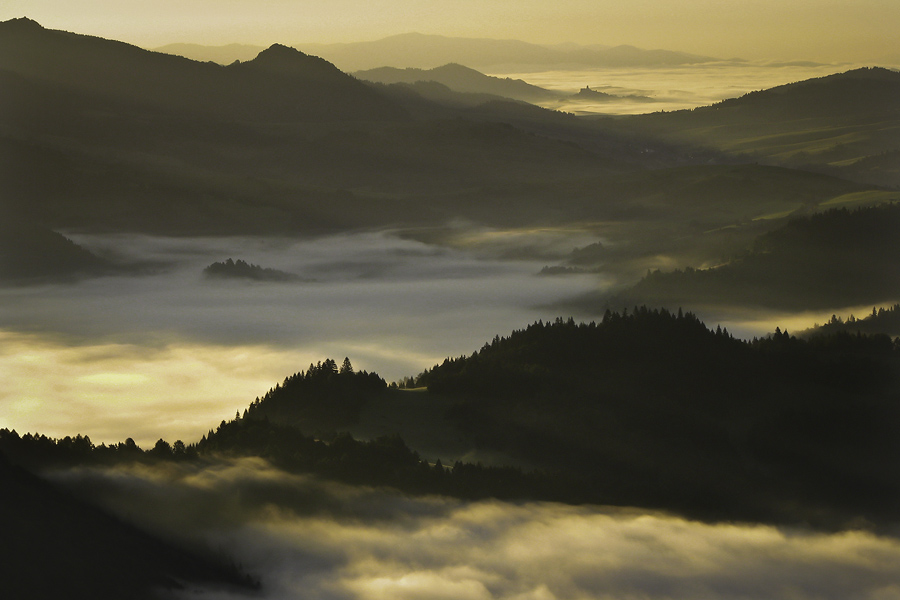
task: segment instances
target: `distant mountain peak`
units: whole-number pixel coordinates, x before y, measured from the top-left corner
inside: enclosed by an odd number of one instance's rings
[[[290,64],[299,59],[302,60],[310,56],[294,48],[279,43],[275,43],[258,54],[252,62],[259,64],[271,64],[286,63]]]
[[[274,43],[269,47],[261,52],[260,52],[259,56],[290,56],[301,55],[305,56],[305,54],[294,48],[278,43]]]
[[[309,76],[332,77],[338,77],[342,78],[347,76],[331,63],[319,57],[303,53],[295,48],[276,43],[259,53],[253,60],[241,64],[258,68],[271,72]]]
[[[456,71],[470,73],[477,73],[483,75],[483,74],[476,70],[456,62],[451,62],[438,67],[431,70],[436,71],[440,70],[447,71]]]
[[[14,18],[0,23],[0,27],[4,29],[29,30],[40,30],[44,28],[37,22],[27,17],[23,17],[19,18]]]

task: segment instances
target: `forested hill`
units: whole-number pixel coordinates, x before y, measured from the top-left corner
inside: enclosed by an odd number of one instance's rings
[[[652,272],[635,286],[611,301],[616,304],[648,303],[670,307],[701,304],[811,309],[885,303],[900,297],[900,271],[896,268],[900,254],[900,204],[891,204],[853,210],[836,209],[793,220],[784,226],[758,237],[749,251],[724,265],[706,270],[687,269],[670,272]]]
[[[845,319],[835,314],[829,321],[822,325],[817,325],[800,333],[804,336],[815,336],[828,335],[840,332],[871,334],[885,334],[893,337],[900,336],[900,304],[895,304],[887,308],[874,306],[871,313],[860,318],[852,314]]]
[[[802,341],[780,330],[765,338],[744,342],[717,328],[711,331],[693,315],[641,308],[626,314],[608,313],[601,324],[578,324],[570,320],[536,324],[502,339],[498,337],[471,356],[450,359],[417,377],[416,385],[428,385],[429,393],[457,398],[452,414],[463,433],[474,437],[479,445],[577,475],[598,501],[663,507],[706,516],[823,521],[862,515],[878,520],[894,512],[891,503],[900,498],[900,464],[894,459],[900,451],[893,429],[900,419],[896,398],[900,388],[892,370],[898,366],[898,349],[888,336],[833,335]]]
[[[373,90],[322,59],[276,44],[261,53],[252,61],[225,66],[188,60],[181,57],[152,52],[121,42],[44,28],[34,21],[23,18],[0,23],[0,67],[36,82],[101,97],[106,97],[197,115],[237,118],[243,121],[269,120],[283,121],[396,120],[405,118],[404,111]]]
[[[266,393],[262,398],[258,398],[244,411],[244,417],[294,425],[311,422],[324,429],[343,427],[355,422],[363,405],[373,397],[383,393],[387,388],[387,384],[379,375],[365,371],[356,371],[347,357],[339,367],[333,359],[327,359],[289,377]]]
[[[405,383],[428,388],[411,391],[389,386],[378,376],[329,359],[292,376],[195,444],[159,442],[145,453],[132,443],[94,446],[85,436],[57,440],[0,429],[0,449],[17,463],[32,467],[167,461],[204,460],[220,455],[260,456],[283,468],[354,483],[391,486],[413,493],[440,493],[466,497],[527,498],[659,508],[699,518],[803,524],[840,529],[856,522],[877,528],[900,524],[900,443],[895,433],[900,420],[900,344],[887,336],[840,332],[803,340],[779,330],[764,338],[742,342],[721,328],[710,329],[691,313],[639,308],[623,313],[608,312],[601,323],[541,322],[491,341],[473,355],[449,359]],[[473,464],[469,456],[491,456],[489,467]],[[428,460],[422,458],[420,442],[430,445]],[[454,467],[446,470],[437,460],[438,456]]]

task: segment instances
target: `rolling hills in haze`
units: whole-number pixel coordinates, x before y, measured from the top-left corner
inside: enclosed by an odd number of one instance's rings
[[[438,87],[418,95],[415,84],[364,84],[323,60],[276,43],[246,63],[222,66],[151,52],[117,42],[46,29],[25,18],[0,24],[1,149],[10,214],[52,228],[185,234],[303,234],[389,227],[414,228],[408,235],[427,242],[454,243],[443,227],[458,218],[495,228],[594,224],[597,236],[616,241],[603,264],[634,279],[648,268],[717,264],[743,249],[755,236],[776,227],[782,218],[829,206],[886,201],[891,195],[875,186],[795,170],[736,165],[743,157],[724,144],[701,143],[701,132],[751,131],[728,116],[746,114],[754,129],[798,127],[813,96],[822,100],[811,119],[888,125],[893,117],[895,74],[881,69],[853,72],[764,92],[696,111],[594,121],[488,96],[460,94]],[[490,79],[464,67],[450,66],[440,71],[506,86],[518,83]],[[852,98],[860,79],[872,89],[854,113]],[[723,124],[688,128],[693,120]],[[872,134],[886,144],[890,136]]]
[[[831,307],[887,303],[900,296],[900,279],[896,267],[900,249],[896,233],[900,227],[900,204],[893,203],[870,208],[832,210],[793,220],[781,227],[758,237],[747,252],[722,265],[700,270],[690,268],[668,272],[656,271],[649,274],[634,287],[612,300],[613,305],[628,305],[636,302],[668,307],[712,305],[804,309],[826,309]]]
[[[215,117],[245,121],[269,120],[308,121],[335,120],[395,120],[404,118],[403,113],[370,89],[325,61],[276,44],[259,54],[254,60],[226,67],[143,50],[124,43],[43,28],[36,22],[23,18],[0,23],[0,68],[41,84],[57,86],[91,96],[167,111],[184,111],[188,116]]]
[[[402,69],[387,67],[354,72],[354,76],[361,79],[385,84],[426,82],[431,81],[438,82],[457,92],[494,95],[532,103],[557,99],[561,96],[559,93],[544,89],[527,83],[519,79],[491,77],[459,64],[451,63],[431,69]]]
[[[305,50],[327,59],[345,71],[355,71],[385,67],[430,69],[450,63],[456,63],[480,69],[514,66],[518,71],[533,68],[544,70],[563,67],[635,67],[684,65],[711,62],[719,59],[668,50],[647,50],[625,45],[612,47],[600,46],[564,46],[550,47],[514,40],[503,40],[476,38],[460,38],[414,33],[407,33],[373,41],[337,44],[302,44]]]
[[[718,149],[746,160],[762,160],[788,166],[810,168],[881,185],[900,186],[897,142],[900,129],[900,73],[882,68],[863,68],[759,91],[695,110],[650,114],[613,121],[610,126],[621,126],[635,134]]]

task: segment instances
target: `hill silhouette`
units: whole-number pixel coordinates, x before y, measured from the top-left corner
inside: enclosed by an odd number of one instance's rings
[[[706,107],[670,113],[656,113],[633,117],[610,123],[614,127],[622,127],[635,133],[679,142],[712,147],[752,159],[763,159],[790,166],[810,167],[879,184],[900,185],[895,154],[898,150],[895,132],[900,122],[900,73],[885,68],[862,68],[751,93]],[[875,159],[884,155],[889,164],[880,165]],[[855,164],[862,161],[869,161],[867,169]]]
[[[698,305],[757,306],[804,309],[882,303],[900,296],[900,276],[895,267],[900,248],[896,233],[900,223],[900,204],[890,204],[856,210],[836,209],[798,219],[759,237],[747,253],[721,266],[699,270],[691,268],[669,272],[657,271],[649,274],[631,289],[612,300],[613,305],[637,301],[672,307],[685,304]]]
[[[120,270],[118,267],[86,250],[61,234],[23,219],[9,218],[0,222],[0,285],[33,283],[49,281],[72,280],[80,278],[114,273]]]
[[[245,279],[260,281],[281,282],[298,282],[304,280],[296,274],[275,269],[262,267],[239,259],[235,261],[229,257],[226,261],[213,263],[205,268],[203,272],[207,277]]]
[[[860,317],[850,314],[846,319],[835,314],[829,321],[798,333],[799,336],[806,337],[829,335],[842,332],[853,334],[859,333],[871,335],[876,334],[888,335],[892,337],[900,337],[900,304],[894,304],[887,308],[874,306],[871,313]]]
[[[415,33],[405,33],[373,41],[335,44],[303,44],[302,48],[328,59],[349,72],[388,66],[400,68],[418,68],[429,69],[449,63],[459,63],[475,68],[508,67],[513,66],[518,69],[536,67],[545,70],[555,67],[571,68],[575,65],[585,67],[632,67],[669,66],[704,63],[719,60],[710,57],[665,50],[646,50],[626,45],[613,47],[568,45],[564,46],[543,46],[516,40],[503,40],[479,38],[461,38]]]
[[[892,337],[900,337],[900,304],[895,304],[886,308],[877,306],[872,306],[872,312],[861,317],[851,314],[845,319],[835,314],[823,325],[818,324],[797,334],[803,337],[808,337],[841,333],[860,333],[870,335],[888,335]]]
[[[529,84],[519,79],[502,78],[485,75],[475,70],[453,62],[445,65],[428,70],[422,69],[385,67],[355,72],[354,76],[361,79],[384,84],[405,83],[411,84],[430,81],[440,83],[457,92],[494,95],[532,103],[558,99],[562,94]]]
[[[252,61],[225,66],[188,60],[182,57],[152,52],[120,42],[43,28],[37,22],[24,18],[0,23],[0,68],[49,84],[53,84],[93,95],[104,95],[160,108],[253,121],[263,119],[311,121],[332,120],[395,120],[404,118],[404,113],[376,93],[323,60],[275,44]]]
[[[887,336],[839,333],[802,340],[778,330],[762,339],[740,341],[721,328],[710,329],[692,314],[640,307],[623,313],[607,312],[601,323],[577,323],[570,319],[535,323],[502,339],[499,335],[471,355],[451,358],[401,383],[415,392],[388,385],[376,374],[355,372],[347,358],[341,366],[329,359],[291,377],[194,444],[160,442],[146,453],[130,443],[95,446],[83,436],[58,440],[0,430],[0,448],[19,463],[34,467],[193,460],[218,454],[262,457],[285,469],[366,485],[387,485],[415,493],[440,493],[463,497],[527,498],[657,508],[707,520],[740,520],[842,529],[852,525],[887,531],[898,523],[898,443],[892,427],[898,417],[898,345]],[[428,462],[402,439],[417,432],[433,437]],[[490,457],[489,466],[473,464],[462,455]],[[373,436],[350,434],[367,428],[383,432]]]
[[[567,126],[598,147],[615,144],[603,157],[572,143],[564,130],[560,140],[544,114],[528,120],[543,129],[538,135],[496,117],[475,119],[432,103],[431,119],[412,120],[401,102],[315,58],[277,44],[249,62],[222,66],[147,51],[114,41],[45,29],[33,21],[15,20],[0,25],[0,122],[5,128],[0,144],[10,204],[24,217],[58,227],[203,233],[327,231],[437,220],[470,202],[456,202],[459,193],[478,195],[484,187],[512,181],[559,180],[617,169],[639,154],[622,152],[624,143],[570,120]],[[494,210],[494,218],[510,211]]]
[[[458,487],[463,480],[446,477],[440,485],[413,476],[419,456],[397,439],[390,444],[408,458],[383,464],[392,484],[413,491],[439,491],[453,495],[468,493],[630,505],[666,509],[699,518],[804,524],[840,529],[855,521],[879,528],[897,522],[897,462],[881,458],[896,455],[898,447],[889,425],[899,416],[893,399],[899,389],[897,344],[887,336],[838,333],[802,340],[779,330],[763,339],[739,341],[720,328],[711,330],[692,314],[639,308],[623,313],[607,312],[601,323],[575,323],[572,319],[533,324],[506,337],[496,337],[472,355],[449,359],[402,383],[416,391],[379,387],[347,395],[353,372],[328,360],[288,379],[249,406],[242,417],[209,433],[203,443],[240,453],[243,438],[284,464],[369,483],[379,468],[349,462],[342,473],[324,447],[298,451],[289,428],[318,431],[317,440],[343,439],[344,449],[364,461],[372,459],[366,444],[334,431],[365,431],[367,418],[380,421],[379,431],[404,438],[423,430],[433,440],[428,454],[456,465],[452,471],[467,472],[458,454],[490,456],[492,465],[527,465],[539,472],[509,471],[509,485]],[[272,453],[274,436],[283,437],[284,450]],[[468,440],[469,450],[461,450],[453,440]],[[367,374],[359,380],[378,382],[377,375]]]

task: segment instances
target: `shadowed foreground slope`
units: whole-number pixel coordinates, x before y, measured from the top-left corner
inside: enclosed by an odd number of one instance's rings
[[[12,466],[0,454],[0,526],[3,532],[0,547],[0,571],[4,596],[17,599],[82,598],[164,598],[166,592],[200,584],[249,591],[256,586],[232,566],[227,566],[209,558],[203,558],[168,544],[76,499],[20,468]]]

